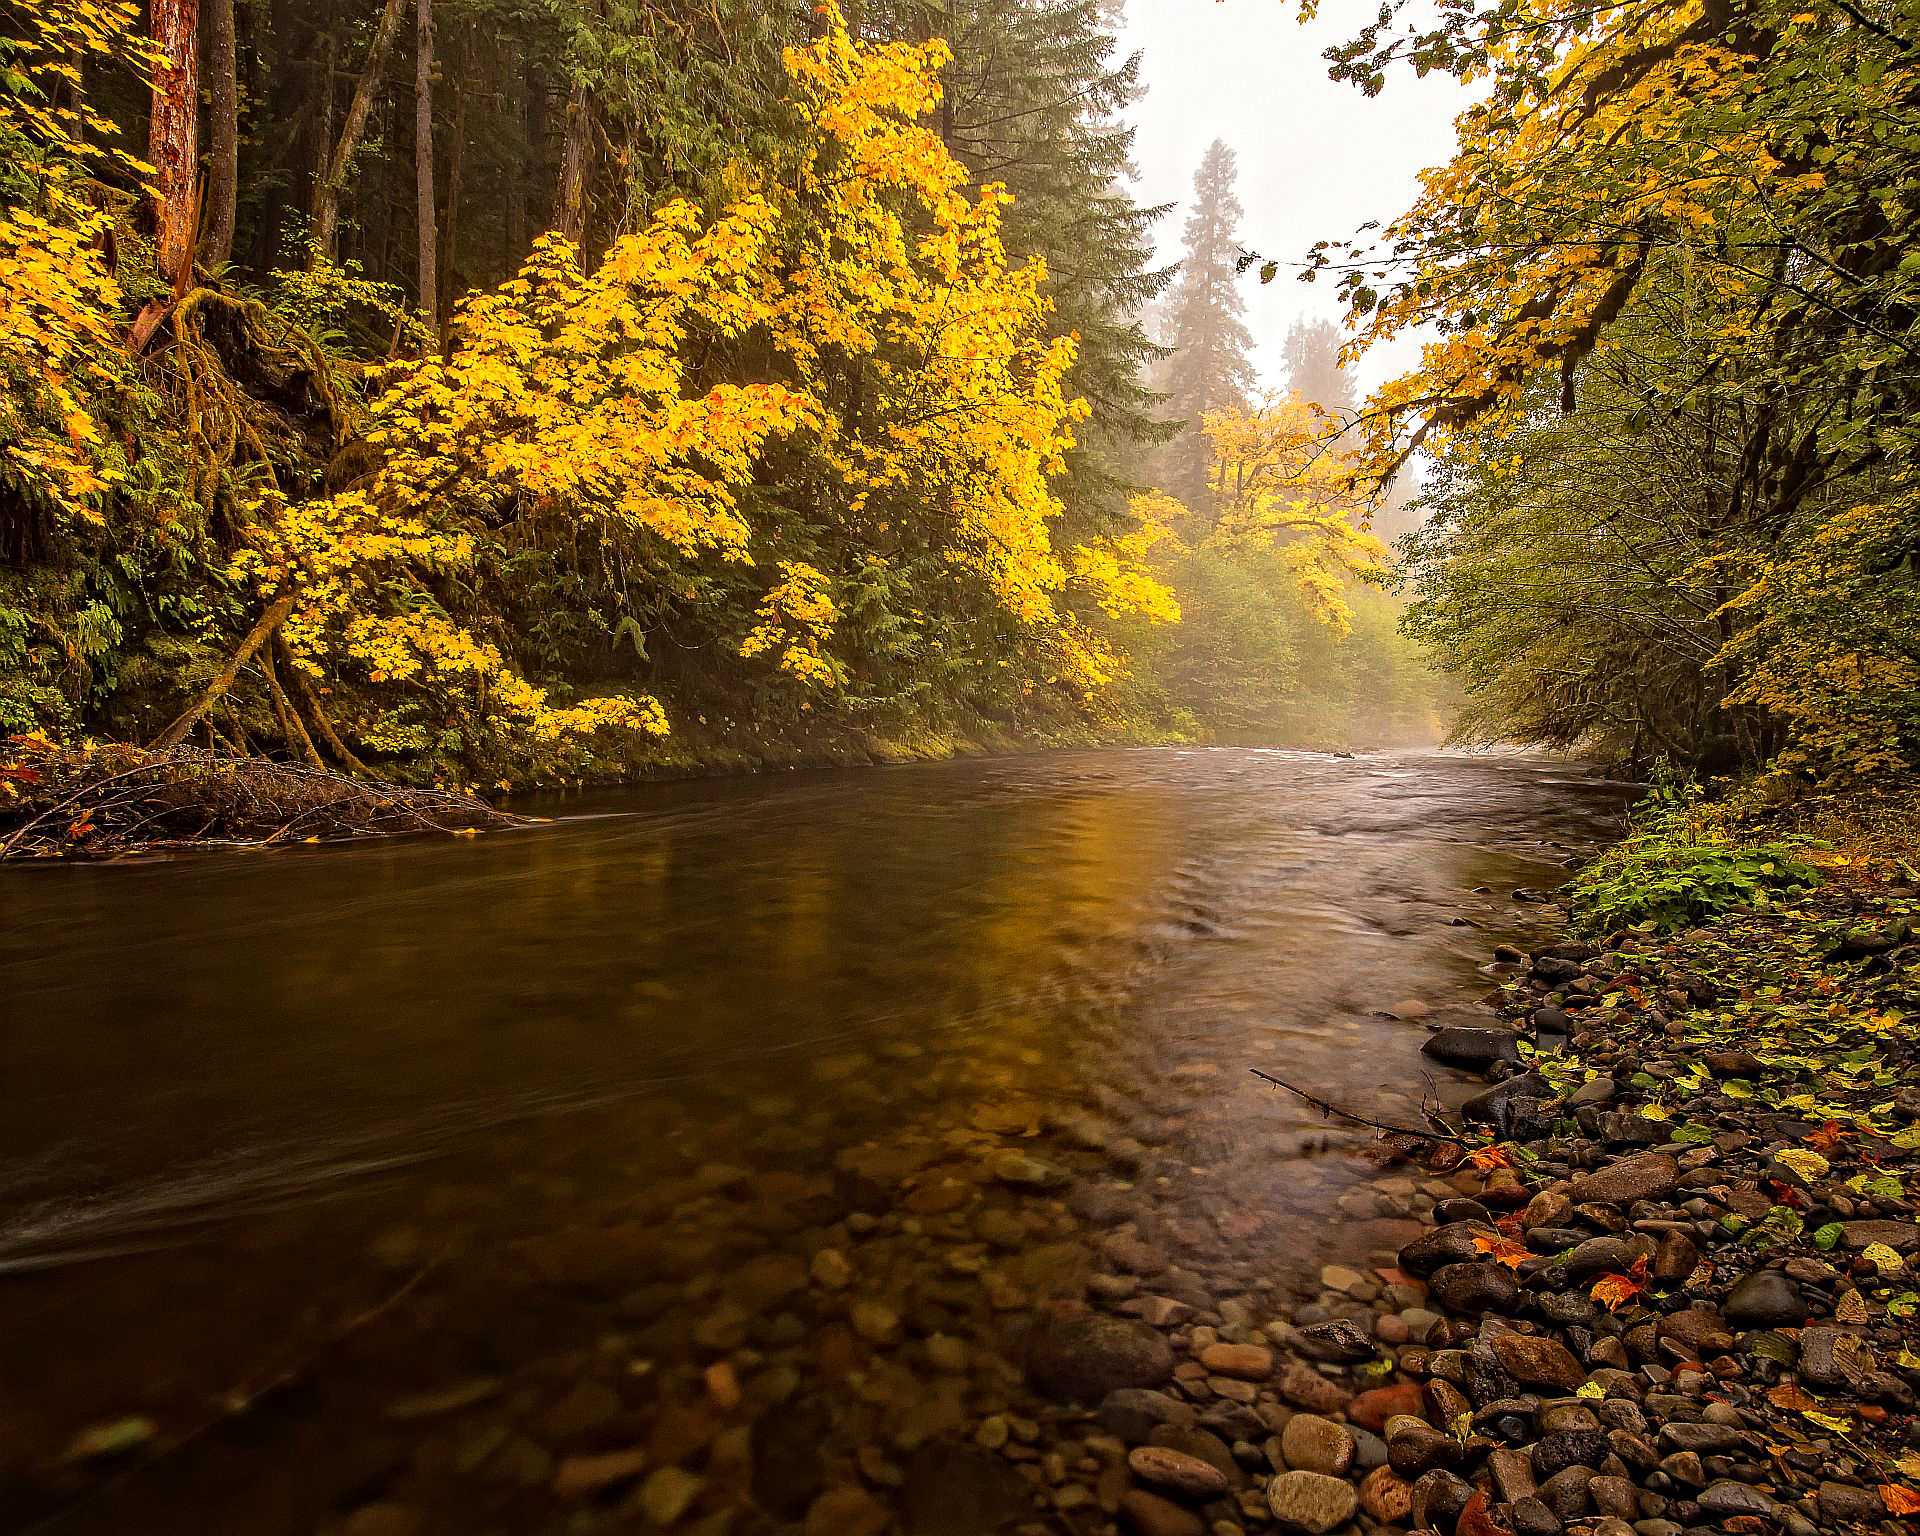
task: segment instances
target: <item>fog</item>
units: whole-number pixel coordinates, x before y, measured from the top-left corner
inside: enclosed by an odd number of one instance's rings
[[[1375,8],[1358,0],[1326,0],[1321,18],[1302,27],[1289,0],[1126,0],[1119,37],[1122,51],[1141,53],[1144,92],[1133,108],[1138,199],[1147,204],[1176,203],[1156,230],[1163,262],[1177,261],[1193,172],[1206,146],[1218,136],[1238,153],[1243,242],[1267,258],[1299,263],[1316,240],[1348,237],[1369,220],[1389,221],[1415,196],[1418,171],[1447,157],[1454,144],[1452,120],[1472,94],[1449,76],[1395,75],[1381,96],[1369,100],[1353,85],[1329,80],[1323,51],[1370,20]],[[1285,265],[1269,286],[1246,276],[1247,319],[1263,384],[1284,385],[1281,345],[1289,325],[1306,315],[1340,319],[1332,284],[1306,285]],[[1374,353],[1358,371],[1363,391],[1412,360],[1419,343],[1405,339]]]

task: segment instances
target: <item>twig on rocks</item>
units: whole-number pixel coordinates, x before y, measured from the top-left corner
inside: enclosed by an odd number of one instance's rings
[[[1252,1074],[1269,1083],[1294,1093],[1310,1105],[1327,1114],[1358,1124],[1379,1130],[1426,1140],[1446,1140],[1462,1146],[1468,1145],[1463,1138],[1450,1130],[1418,1130],[1382,1121],[1348,1111],[1296,1085],[1281,1079],[1259,1068],[1248,1068]]]

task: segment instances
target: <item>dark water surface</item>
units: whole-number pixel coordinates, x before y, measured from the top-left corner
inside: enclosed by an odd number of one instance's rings
[[[984,1410],[1022,1407],[996,1342],[1047,1300],[1084,1293],[1114,1233],[1171,1246],[1188,1284],[1256,1301],[1381,1235],[1366,1142],[1246,1075],[1257,1064],[1387,1118],[1415,1116],[1421,1024],[1382,1015],[1472,1007],[1490,946],[1529,917],[1509,892],[1562,879],[1561,861],[1615,825],[1621,791],[1541,758],[1163,749],[1070,754],[636,789],[570,803],[558,824],[506,834],[108,867],[7,869],[0,880],[0,1530],[327,1532],[371,1500],[403,1531],[646,1530],[615,1498],[569,1506],[548,1487],[565,1456],[640,1444],[706,1479],[683,1522],[728,1529],[745,1424],[777,1414],[814,1427],[824,1457],[847,1453],[882,1493],[921,1432],[967,1434]],[[117,1460],[73,1456],[80,1432],[133,1416],[152,1437]],[[671,1425],[706,1415],[678,1458]]]

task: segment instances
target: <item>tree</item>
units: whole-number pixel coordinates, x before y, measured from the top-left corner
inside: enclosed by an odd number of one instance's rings
[[[1195,176],[1193,203],[1184,228],[1185,250],[1179,273],[1169,293],[1163,339],[1171,354],[1163,374],[1170,412],[1186,421],[1185,429],[1170,451],[1166,487],[1198,510],[1209,498],[1209,475],[1214,466],[1204,424],[1208,415],[1243,405],[1256,379],[1249,355],[1252,340],[1242,320],[1245,304],[1237,289],[1237,265],[1241,251],[1236,229],[1243,210],[1234,194],[1235,156],[1223,141],[1215,140],[1206,152]]]
[[[1297,320],[1290,328],[1284,343],[1283,357],[1288,369],[1289,388],[1299,399],[1317,405],[1330,414],[1344,416],[1352,412],[1356,403],[1352,384],[1340,362],[1341,333],[1337,327],[1323,318]]]
[[[863,36],[941,37],[954,54],[945,70],[937,124],[942,141],[979,182],[1001,181],[1013,197],[1004,217],[1004,239],[1015,260],[1038,256],[1046,261],[1055,305],[1049,324],[1054,333],[1079,338],[1071,385],[1092,407],[1073,454],[1065,497],[1069,516],[1088,530],[1110,525],[1124,511],[1142,446],[1167,439],[1172,428],[1160,419],[1161,397],[1148,386],[1144,369],[1160,355],[1142,326],[1142,310],[1164,289],[1172,270],[1153,267],[1152,227],[1167,209],[1139,206],[1126,191],[1133,132],[1122,114],[1138,92],[1139,56],[1119,58],[1100,0],[892,0],[862,8]]]
[[[1372,472],[1385,475],[1421,449],[1457,456],[1463,473],[1491,476],[1498,445],[1554,387],[1565,410],[1659,284],[1676,289],[1691,346],[1684,364],[1647,373],[1626,419],[1644,433],[1704,419],[1719,423],[1701,524],[1726,584],[1714,669],[1743,671],[1730,701],[1759,705],[1790,728],[1786,760],[1818,772],[1884,767],[1920,756],[1916,650],[1906,618],[1920,554],[1920,488],[1910,471],[1920,413],[1920,112],[1920,34],[1913,9],[1887,0],[1799,5],[1760,0],[1680,7],[1641,3],[1596,9],[1530,1],[1483,12],[1449,8],[1428,28],[1370,27],[1336,55],[1336,70],[1377,91],[1398,58],[1485,78],[1486,98],[1462,116],[1458,154],[1426,177],[1422,197],[1372,247],[1321,253],[1324,269],[1339,262],[1354,321],[1371,342],[1425,327],[1437,336],[1417,369],[1379,390],[1365,414]],[[1866,591],[1886,591],[1893,602],[1860,607]]]
[[[235,26],[235,0],[207,0],[205,12],[207,38],[208,168],[203,221],[198,243],[200,263],[210,270],[223,266],[230,260],[236,228],[240,190],[239,159],[238,53]]]
[[[403,10],[402,0],[385,0],[337,140],[326,148],[325,167],[315,183],[309,264],[316,266],[333,263],[337,259],[339,210],[352,162],[363,140],[379,80],[397,33]]]
[[[198,204],[199,0],[153,0],[151,24],[157,55],[151,101],[148,158],[154,168],[154,217],[156,258],[161,275],[177,285],[191,283]]]
[[[429,329],[438,329],[439,309],[436,275],[437,243],[436,193],[433,144],[433,80],[435,57],[432,0],[416,0],[416,41],[414,147],[416,190],[417,276],[417,309]]]

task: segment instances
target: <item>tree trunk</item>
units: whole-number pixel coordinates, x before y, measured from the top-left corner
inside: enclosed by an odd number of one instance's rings
[[[291,612],[296,599],[296,589],[290,585],[261,615],[234,655],[189,707],[178,716],[150,745],[156,751],[170,749],[186,739],[196,723],[231,689],[240,670],[279,627]]]
[[[239,181],[238,64],[234,0],[206,0],[209,127],[208,184],[199,250],[201,264],[210,270],[226,265],[231,256],[236,224]]]
[[[552,227],[577,245],[584,247],[587,208],[586,203],[592,146],[592,96],[584,80],[576,79],[570,92],[567,109],[558,190]]]
[[[433,88],[434,42],[431,0],[416,0],[415,122],[414,129],[418,295],[418,310],[425,324],[437,334],[438,326],[437,268],[437,227],[433,137]]]
[[[381,72],[396,35],[402,10],[402,0],[386,0],[365,65],[361,73],[341,131],[315,192],[310,268],[334,261],[337,253],[339,203],[351,161],[364,134]]]
[[[151,0],[151,37],[161,57],[155,67],[151,104],[148,159],[155,169],[155,229],[157,262],[161,274],[178,286],[184,278],[190,282],[196,219],[199,0]]]
[[[509,267],[516,271],[529,253],[531,244],[525,188],[544,184],[548,158],[549,95],[547,81],[543,73],[535,66],[527,71],[525,81],[525,115],[526,133],[522,180],[523,186],[517,205],[516,228],[510,234]]]
[[[455,97],[447,151],[446,196],[441,220],[438,273],[440,306],[436,317],[441,335],[446,335],[460,282],[457,265],[469,78],[473,48],[471,24],[462,24],[452,80]]]

